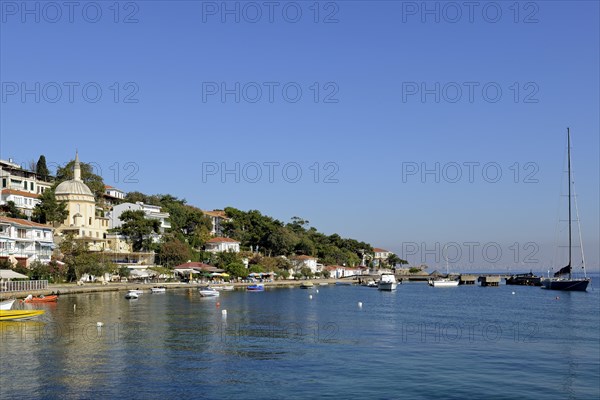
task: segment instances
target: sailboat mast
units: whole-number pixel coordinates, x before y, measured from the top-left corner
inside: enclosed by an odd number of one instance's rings
[[[572,232],[571,209],[571,160],[570,153],[571,149],[570,144],[570,131],[567,127],[568,141],[568,237],[569,241],[568,254],[569,275],[569,279],[573,278],[571,272],[572,268],[571,265],[572,257]]]

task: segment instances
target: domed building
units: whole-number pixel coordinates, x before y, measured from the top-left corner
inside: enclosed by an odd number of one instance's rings
[[[105,249],[106,241],[106,235],[108,227],[108,218],[97,215],[95,199],[94,195],[87,185],[81,180],[81,168],[77,152],[74,164],[74,175],[73,179],[62,182],[56,187],[55,192],[56,200],[65,203],[69,214],[67,218],[56,230],[57,236],[62,236],[71,233],[75,239],[84,240],[88,243],[89,250],[94,251],[101,251]]]

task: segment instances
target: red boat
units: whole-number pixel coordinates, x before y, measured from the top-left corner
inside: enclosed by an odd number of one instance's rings
[[[32,295],[28,295],[24,300],[21,300],[21,302],[30,303],[37,303],[52,302],[56,302],[58,299],[58,295],[54,295],[34,297]]]

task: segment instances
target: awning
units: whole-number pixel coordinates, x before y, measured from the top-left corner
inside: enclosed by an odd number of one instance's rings
[[[28,276],[18,273],[12,270],[2,269],[4,270],[0,270],[0,279],[28,279]]]

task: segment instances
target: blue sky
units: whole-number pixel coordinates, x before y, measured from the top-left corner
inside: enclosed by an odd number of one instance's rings
[[[299,215],[324,232],[360,239],[408,257],[409,261],[443,267],[442,248],[446,245],[454,269],[545,270],[553,264],[557,223],[561,218],[561,181],[568,125],[573,135],[573,165],[588,266],[597,269],[599,264],[599,20],[599,2],[587,1],[489,2],[481,2],[471,10],[459,2],[418,2],[368,1],[276,2],[270,7],[263,2],[228,2],[225,10],[222,2],[180,1],[121,1],[117,11],[113,1],[81,2],[72,11],[58,3],[1,1],[0,70],[2,89],[0,104],[0,157],[26,163],[44,154],[50,163],[65,164],[78,148],[83,162],[95,162],[107,183],[127,191],[174,194],[203,209],[224,208],[256,209],[285,221]],[[559,224],[559,238],[565,238],[564,228]]]

